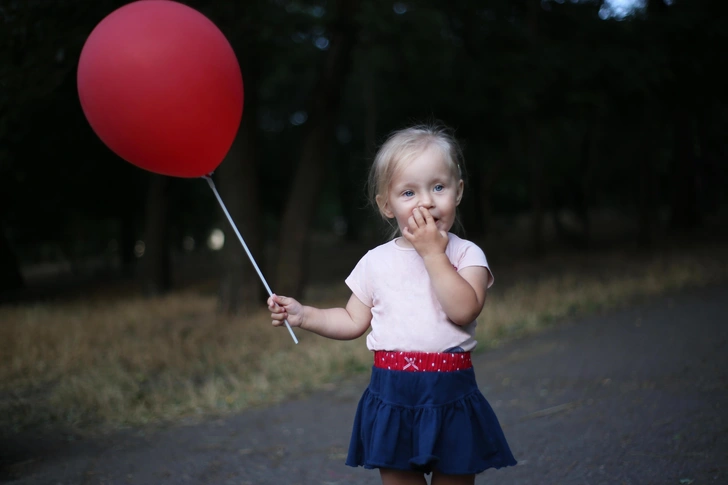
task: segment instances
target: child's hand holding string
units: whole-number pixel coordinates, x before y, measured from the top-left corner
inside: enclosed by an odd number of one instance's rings
[[[402,229],[403,238],[410,242],[418,253],[423,259],[429,256],[444,253],[448,243],[448,236],[446,232],[438,229],[435,220],[429,210],[424,207],[416,207],[408,220],[408,225]]]
[[[289,324],[293,327],[299,327],[303,322],[303,306],[295,299],[288,297],[276,295],[274,294],[267,300],[268,308],[271,312],[272,322],[274,326],[279,326],[284,324],[284,320],[288,319]]]

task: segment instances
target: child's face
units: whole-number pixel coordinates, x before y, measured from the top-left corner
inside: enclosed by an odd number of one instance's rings
[[[408,225],[408,221],[414,209],[418,207],[429,210],[436,223],[438,230],[448,232],[454,224],[456,215],[456,208],[459,204],[463,193],[463,181],[455,178],[440,150],[436,146],[431,146],[410,162],[397,169],[392,180],[385,200],[384,196],[377,196],[377,202],[381,210],[386,217],[395,219],[401,232],[403,228]]]

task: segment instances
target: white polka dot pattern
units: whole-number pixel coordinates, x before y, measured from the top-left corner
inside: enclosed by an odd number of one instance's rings
[[[471,368],[472,364],[470,352],[458,353],[436,353],[414,352],[390,351],[376,351],[374,361],[375,367],[398,371],[419,372],[449,372],[462,370]]]

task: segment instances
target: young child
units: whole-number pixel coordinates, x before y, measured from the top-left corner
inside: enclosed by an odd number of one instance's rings
[[[321,309],[303,305],[291,297],[274,295],[267,300],[274,326],[284,321],[328,338],[341,340],[356,339],[372,328],[365,341],[375,357],[371,380],[358,405],[346,465],[379,468],[383,484],[426,484],[425,474],[432,473],[432,485],[474,484],[475,475],[489,468],[498,468],[516,464],[495,414],[477,386],[469,352],[477,345],[473,333],[493,278],[483,251],[476,245],[448,232],[456,221],[456,211],[464,190],[460,151],[453,137],[440,127],[420,126],[395,132],[379,149],[370,172],[370,195],[384,218],[393,222],[400,236],[367,252],[346,280],[352,294],[345,308]]]

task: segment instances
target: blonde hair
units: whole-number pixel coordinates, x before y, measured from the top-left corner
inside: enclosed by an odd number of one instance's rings
[[[390,185],[398,168],[404,163],[411,161],[432,146],[439,148],[452,173],[455,180],[464,180],[464,173],[462,159],[462,151],[454,136],[448,128],[438,124],[422,124],[396,131],[390,135],[377,152],[371,167],[368,180],[368,193],[370,202],[379,212],[383,219],[389,221],[377,202],[377,196],[386,199]],[[394,230],[393,236],[397,234],[398,229]]]

